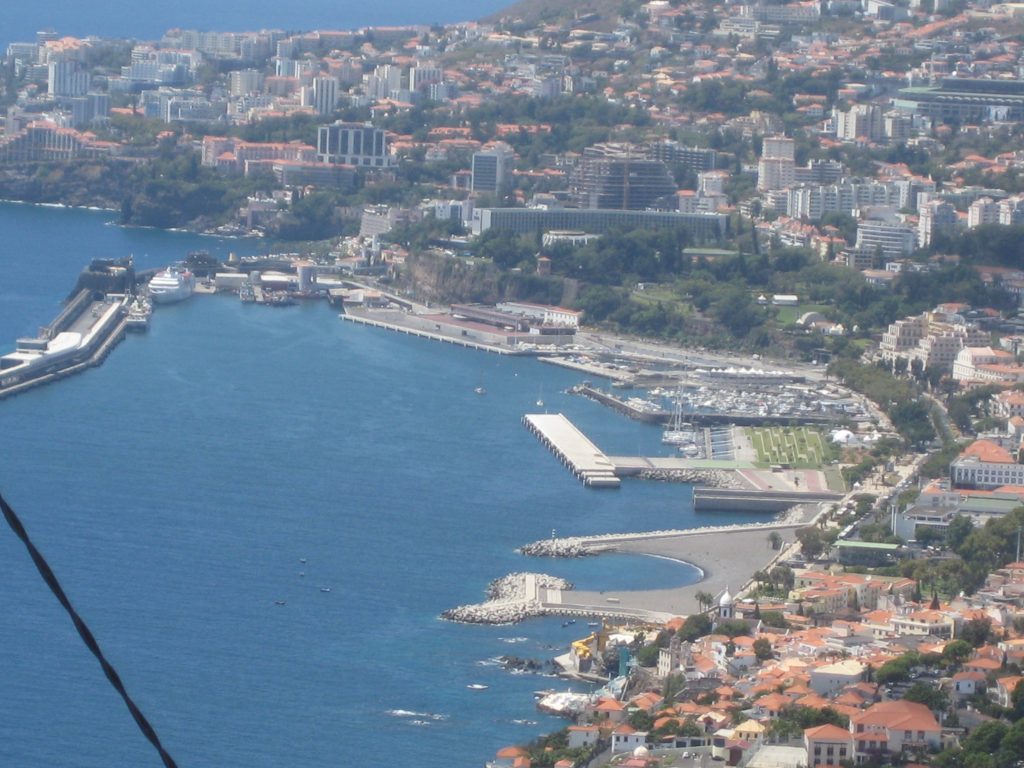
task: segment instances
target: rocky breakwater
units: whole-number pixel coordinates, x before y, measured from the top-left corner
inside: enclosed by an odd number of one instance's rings
[[[487,590],[487,600],[482,603],[459,606],[445,611],[441,615],[442,619],[463,623],[488,624],[507,624],[519,622],[525,619],[547,614],[537,595],[540,589],[572,590],[574,585],[564,579],[546,574],[520,572],[507,575],[489,583]]]
[[[749,487],[736,478],[735,472],[712,469],[695,469],[650,469],[642,471],[639,476],[640,479],[682,483],[727,489],[744,489]]]
[[[599,554],[599,550],[589,543],[587,537],[569,537],[565,538],[555,538],[539,540],[523,546],[516,550],[522,555],[538,557],[549,557],[572,558],[589,556]]]

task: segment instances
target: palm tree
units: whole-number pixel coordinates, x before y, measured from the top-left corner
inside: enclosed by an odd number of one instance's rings
[[[768,539],[770,546],[773,550],[779,550],[781,546],[782,542],[781,534],[777,531],[772,530],[768,535]]]
[[[714,595],[705,591],[698,591],[694,596],[699,606],[701,611],[706,610],[711,608],[714,602]]]

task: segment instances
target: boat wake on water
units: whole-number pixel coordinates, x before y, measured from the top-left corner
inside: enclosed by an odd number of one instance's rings
[[[448,715],[438,713],[420,712],[400,709],[387,710],[386,714],[399,718],[410,718],[415,723],[419,723],[428,724],[428,722],[439,722],[448,720]]]

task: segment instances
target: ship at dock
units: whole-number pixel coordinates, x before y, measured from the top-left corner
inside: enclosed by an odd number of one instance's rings
[[[152,303],[145,296],[137,296],[128,307],[125,325],[128,330],[144,331],[148,330],[149,324],[153,309]]]
[[[192,272],[173,266],[155,275],[149,282],[149,296],[154,303],[161,304],[167,304],[181,301],[191,296],[195,287],[195,278]]]

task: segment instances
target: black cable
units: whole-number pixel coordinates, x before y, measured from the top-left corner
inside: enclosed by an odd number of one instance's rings
[[[142,733],[158,752],[166,768],[177,768],[176,763],[163,747],[156,732],[128,693],[114,667],[108,662],[89,628],[71,604],[55,575],[45,559],[32,542],[16,513],[0,495],[0,507],[9,526],[15,534],[24,544],[39,573],[71,619],[82,640],[96,658],[110,683],[121,696]]]

